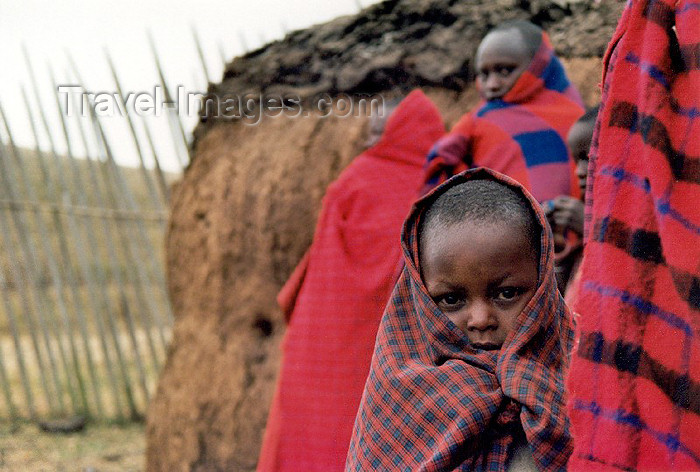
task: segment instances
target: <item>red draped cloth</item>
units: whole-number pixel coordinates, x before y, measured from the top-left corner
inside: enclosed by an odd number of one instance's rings
[[[603,103],[592,148],[589,169],[584,258],[576,312],[580,313],[578,340],[569,378],[571,418],[576,445],[569,466],[570,470],[700,470],[700,2],[696,0],[629,0],[604,60]]]
[[[426,191],[465,169],[480,166],[487,167],[507,175],[524,185],[540,203],[564,194],[579,197],[579,190],[575,174],[575,163],[567,147],[566,139],[569,129],[583,113],[582,102],[578,92],[568,79],[561,63],[555,54],[547,35],[543,33],[540,46],[529,66],[502,99],[481,102],[473,111],[463,116],[448,134],[437,143],[430,152],[426,173]]]
[[[311,247],[277,298],[290,320],[284,340],[281,372],[268,421],[257,471],[331,471],[343,469],[354,420],[370,365],[379,320],[400,270],[400,227],[422,185],[422,167],[429,148],[445,131],[438,109],[421,91],[414,91],[405,98],[390,117],[381,140],[354,160],[327,190]],[[308,157],[312,166],[313,156]]]
[[[347,471],[504,471],[513,457],[516,434],[523,431],[535,462],[541,470],[563,470],[571,451],[571,440],[565,406],[564,379],[573,337],[571,314],[555,286],[552,237],[540,204],[514,180],[489,170],[477,169],[456,176],[419,201],[406,222],[402,238],[405,266],[381,322],[371,368],[355,424],[346,467]],[[422,214],[432,201],[449,188],[470,179],[494,179],[524,193],[538,217],[542,230],[538,288],[518,318],[516,329],[510,333],[499,351],[473,350],[467,336],[442,313],[430,297],[421,279],[418,251],[418,231]]]

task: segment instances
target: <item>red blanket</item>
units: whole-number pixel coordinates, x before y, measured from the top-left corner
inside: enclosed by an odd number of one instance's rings
[[[283,360],[278,384],[268,422],[258,467],[258,471],[331,471],[343,469],[354,420],[370,364],[379,320],[400,270],[400,227],[422,184],[422,166],[429,148],[445,131],[438,109],[421,91],[414,91],[405,98],[391,116],[379,143],[354,159],[327,191],[312,244],[307,254],[277,298],[290,319],[283,346]]]
[[[588,181],[586,235],[581,287],[576,311],[580,312],[578,347],[573,360],[569,382],[571,419],[576,442],[570,465],[571,470],[681,470],[700,469],[700,0],[629,0],[606,55],[602,107],[592,148]]]
[[[447,471],[504,470],[512,454],[513,432],[520,421],[536,464],[543,470],[561,470],[572,452],[564,395],[564,375],[573,338],[570,313],[556,289],[553,267],[553,246],[551,232],[547,229],[542,234],[538,289],[517,319],[518,328],[510,333],[500,351],[472,350],[465,334],[441,312],[431,298],[421,279],[418,255],[418,227],[422,212],[432,200],[452,185],[475,178],[500,180],[522,192],[522,187],[513,180],[488,170],[478,169],[457,176],[419,201],[406,222],[402,238],[405,266],[380,325],[372,365],[353,433],[346,470],[363,472],[376,470]],[[526,192],[543,228],[548,228],[541,206]]]
[[[462,117],[449,134],[440,140],[431,151],[426,172],[426,191],[455,174],[469,167],[484,166],[510,176],[525,186],[539,202],[563,195],[578,197],[580,192],[575,175],[575,164],[566,144],[566,136],[571,126],[583,113],[580,96],[568,79],[561,63],[555,54],[547,35],[543,34],[540,46],[529,67],[518,79],[512,88],[502,99],[482,102],[475,110]]]

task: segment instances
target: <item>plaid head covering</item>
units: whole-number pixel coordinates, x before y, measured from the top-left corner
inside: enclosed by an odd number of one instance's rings
[[[540,206],[520,185],[510,178],[486,169],[477,169],[456,176],[416,203],[404,226],[402,238],[405,266],[380,325],[370,372],[356,420],[346,466],[348,471],[389,470],[504,470],[512,456],[514,432],[523,430],[536,464],[543,470],[563,470],[572,449],[564,395],[564,377],[573,336],[571,315],[555,287],[552,237]],[[542,228],[538,288],[518,318],[518,328],[509,334],[500,351],[474,350],[464,333],[443,314],[432,300],[421,279],[418,254],[418,227],[424,211],[444,190],[471,179],[493,179],[522,192],[533,207]]]
[[[585,247],[580,292],[576,310],[581,315],[577,333],[578,345],[573,358],[569,383],[571,420],[576,443],[569,467],[574,470],[687,470],[700,468],[700,0],[629,0],[605,58],[602,105],[592,146],[588,177]]]
[[[571,83],[546,34],[542,32],[540,45],[527,69],[522,73],[513,86],[501,99],[481,102],[473,111],[463,116],[446,136],[440,139],[432,148],[426,165],[425,192],[454,175],[468,168],[481,166],[491,168],[520,182],[540,202],[562,195],[578,197],[580,192],[575,175],[575,164],[566,144],[566,137],[570,128],[583,113],[582,103],[579,93]]]

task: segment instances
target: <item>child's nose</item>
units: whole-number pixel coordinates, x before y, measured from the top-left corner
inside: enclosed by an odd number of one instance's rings
[[[499,75],[496,73],[489,73],[486,80],[485,85],[488,90],[499,90],[501,85],[501,81]]]
[[[490,304],[486,301],[480,300],[479,301],[475,301],[470,304],[467,316],[467,329],[472,330],[483,331],[493,327],[496,319],[492,316]]]

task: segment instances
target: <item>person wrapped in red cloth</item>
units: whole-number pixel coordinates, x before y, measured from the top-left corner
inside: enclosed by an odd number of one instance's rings
[[[577,329],[578,346],[573,357],[568,385],[570,392],[570,412],[575,441],[569,469],[585,471],[610,470],[700,470],[700,204],[700,0],[629,0],[604,58],[602,104],[590,155],[584,234],[584,257],[576,312],[581,313]]]
[[[391,114],[384,127],[374,120],[371,130],[380,139],[353,161],[329,187],[325,196],[311,247],[279,294],[278,299],[288,320],[282,351],[282,364],[276,391],[268,420],[257,471],[331,471],[343,469],[355,417],[369,368],[379,321],[400,270],[400,227],[422,185],[422,167],[429,148],[444,132],[444,125],[438,110],[423,92],[416,90],[404,98]]]
[[[461,118],[447,135],[435,144],[428,157],[424,193],[463,169],[484,166],[510,176],[522,184],[541,202],[563,195],[579,197],[575,173],[575,164],[566,146],[566,137],[570,128],[583,113],[582,101],[575,87],[571,84],[544,31],[526,20],[501,24],[489,32],[480,43],[475,60],[476,84],[483,99],[475,109]]]
[[[555,285],[552,235],[540,204],[516,181],[494,171],[480,168],[455,176],[418,201],[405,224],[402,238],[405,266],[381,322],[371,368],[355,424],[346,467],[346,471],[395,470],[446,471],[563,470],[572,448],[565,406],[564,379],[573,338],[572,316]]]

